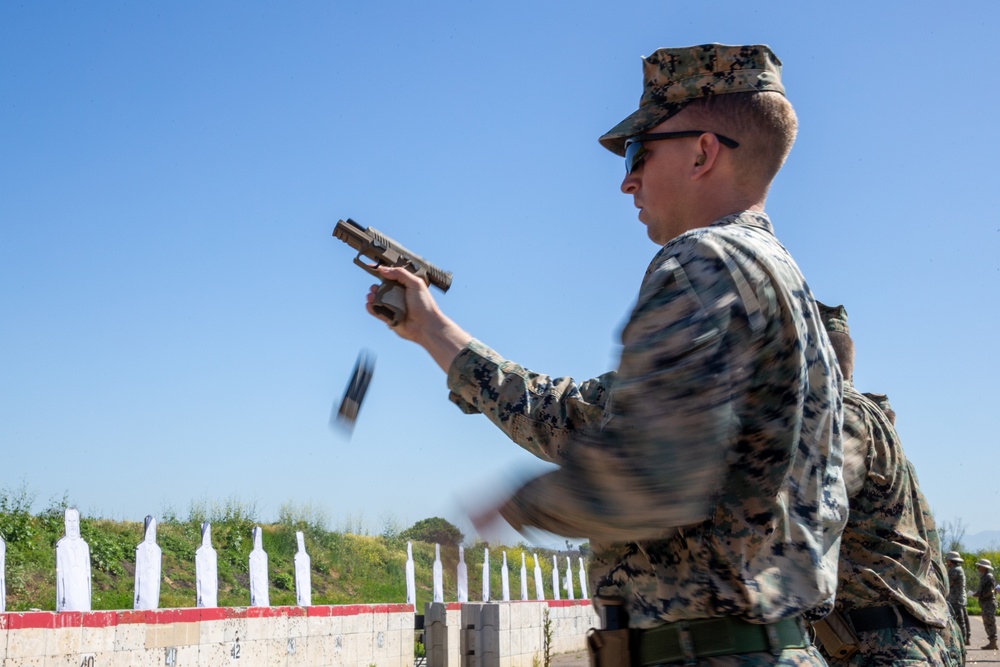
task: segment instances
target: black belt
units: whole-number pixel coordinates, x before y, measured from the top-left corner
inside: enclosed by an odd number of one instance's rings
[[[862,632],[901,627],[914,627],[924,629],[930,629],[928,625],[915,616],[904,607],[897,605],[887,605],[885,606],[855,609],[846,613],[856,632]]]
[[[676,622],[650,629],[634,631],[632,648],[635,667],[644,667],[682,661],[693,662],[699,658],[769,651],[776,655],[786,648],[806,648],[810,643],[798,616],[769,624],[756,624],[734,617],[715,618]]]

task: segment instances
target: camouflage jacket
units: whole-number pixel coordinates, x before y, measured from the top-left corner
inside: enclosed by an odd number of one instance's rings
[[[995,604],[996,594],[995,588],[996,584],[995,578],[992,572],[988,571],[980,576],[980,583],[975,595],[982,606],[985,603],[991,603]]]
[[[920,490],[914,470],[906,458],[897,434],[883,411],[871,400],[857,391],[849,382],[845,382],[843,438],[844,454],[844,475],[850,499],[850,512],[841,543],[837,608],[843,611],[893,603],[900,604],[929,625],[944,628],[950,614],[945,597],[948,591],[933,517]]]
[[[946,599],[950,599],[951,581],[951,576],[948,571],[941,545],[940,535],[936,527],[936,522],[931,511],[930,503],[926,499],[916,481],[918,478],[911,462],[904,457],[909,476],[914,482],[914,498],[915,506],[921,513],[921,520],[925,533],[932,569],[930,580]],[[863,396],[874,402],[893,427],[894,433],[895,414],[885,394],[864,392]],[[846,466],[846,442],[845,444],[845,468]],[[964,579],[962,596],[964,595]]]
[[[520,367],[475,340],[455,358],[447,376],[453,400],[467,412],[482,412],[525,450],[560,466],[523,486],[501,511],[516,528],[532,526],[565,535],[592,539],[591,594],[596,598],[624,598],[633,627],[649,627],[676,620],[732,615],[763,623],[802,613],[824,615],[832,608],[840,533],[848,516],[841,466],[841,374],[810,291],[791,257],[775,238],[766,214],[746,211],[676,237],[657,253],[645,274],[636,304],[621,335],[623,346],[618,371],[584,382],[546,376]]]
[[[947,597],[948,601],[956,605],[965,606],[967,601],[966,588],[966,581],[964,569],[961,565],[956,565],[948,570],[950,591]]]

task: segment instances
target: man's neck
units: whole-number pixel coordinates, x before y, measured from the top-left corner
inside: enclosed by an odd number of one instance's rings
[[[705,226],[727,216],[748,211],[764,212],[764,198],[732,196],[728,198],[708,199],[699,217],[706,221]]]

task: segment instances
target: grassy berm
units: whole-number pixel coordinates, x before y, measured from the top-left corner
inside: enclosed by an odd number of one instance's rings
[[[212,543],[217,553],[220,606],[246,607],[249,603],[248,559],[252,546],[252,529],[261,526],[263,547],[268,555],[269,593],[271,606],[295,605],[294,556],[297,550],[296,531],[302,531],[311,561],[312,604],[399,603],[406,601],[405,567],[408,541],[401,535],[364,535],[326,530],[309,522],[262,524],[238,513],[211,520]],[[9,503],[0,503],[0,535],[6,540],[6,605],[8,611],[55,610],[55,545],[65,532],[63,507],[57,506],[35,515]],[[143,540],[143,523],[81,517],[81,534],[91,549],[93,610],[132,609],[136,547]],[[157,524],[157,541],[162,551],[161,609],[196,606],[195,578],[195,551],[201,544],[200,518],[185,520],[167,519]],[[510,570],[511,599],[520,599],[521,553],[526,553],[530,596],[534,598],[533,554],[537,554],[543,570],[547,598],[551,596],[552,555],[558,554],[561,570],[570,554],[576,575],[578,553],[541,550],[522,545],[515,546],[489,545],[492,597],[500,599],[502,551],[506,551]],[[432,598],[432,570],[435,554],[434,544],[412,541],[418,611]],[[470,600],[482,600],[483,542],[466,545]],[[455,600],[458,546],[441,546],[445,600]]]

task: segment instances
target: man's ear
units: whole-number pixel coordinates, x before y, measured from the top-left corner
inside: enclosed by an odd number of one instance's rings
[[[721,145],[717,138],[714,134],[706,132],[699,137],[696,148],[696,155],[693,167],[693,177],[698,178],[712,169],[721,149]]]

